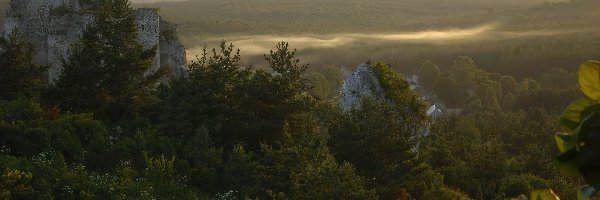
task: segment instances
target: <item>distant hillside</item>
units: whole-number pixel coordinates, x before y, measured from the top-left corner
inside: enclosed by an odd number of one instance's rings
[[[540,6],[526,9],[507,12],[498,17],[498,19],[502,20],[513,29],[518,30],[553,29],[561,29],[565,30],[574,29],[593,29],[600,28],[600,23],[596,23],[600,16],[600,12],[596,11],[600,6],[600,0],[578,0],[580,1],[544,4]]]
[[[503,28],[510,30],[535,30],[545,28],[553,29],[578,28],[598,25],[592,20],[600,18],[600,13],[594,10],[600,6],[600,1],[594,0],[572,3],[550,3],[543,6],[544,0],[517,1],[477,0],[292,0],[191,0],[183,2],[166,2],[134,5],[141,7],[158,7],[165,18],[179,24],[183,35],[187,37],[187,43],[191,43],[199,39],[217,35],[275,34],[280,35],[309,34],[351,33],[398,32],[472,27],[483,24],[500,22]]]
[[[457,55],[470,55],[487,70],[507,74],[519,71],[513,75],[520,77],[532,77],[555,66],[574,70],[581,61],[596,58],[600,51],[597,47],[600,43],[600,24],[596,22],[599,17],[600,0],[583,0],[570,2],[522,1],[476,0],[244,0],[194,0],[186,2],[178,2],[139,4],[134,6],[158,7],[164,17],[180,25],[183,41],[188,50],[200,47],[207,43],[215,45],[206,39],[219,40],[225,37],[239,46],[243,53],[256,49],[257,45],[269,45],[275,42],[258,40],[247,42],[235,41],[235,38],[243,38],[247,36],[282,36],[275,39],[289,41],[300,50],[300,55],[316,67],[328,64],[351,65],[370,59],[386,61],[399,68],[412,69],[426,60],[432,60],[443,66],[450,66]],[[416,44],[397,42],[375,43],[371,41],[360,41],[335,46],[335,50],[324,48],[302,48],[303,38],[292,38],[307,35],[317,40],[323,39],[332,34],[351,34],[406,33],[435,30],[471,29],[492,23],[492,33],[505,36],[469,43],[451,42],[445,43]],[[263,50],[254,54],[250,53],[246,54],[246,58],[256,58],[248,63],[255,64],[261,62]],[[187,55],[194,55],[198,52],[190,51]]]

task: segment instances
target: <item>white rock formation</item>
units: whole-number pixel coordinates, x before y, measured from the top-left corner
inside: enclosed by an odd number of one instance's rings
[[[373,97],[377,99],[381,99],[385,98],[385,94],[377,78],[372,69],[369,65],[365,64],[360,64],[345,80],[342,89],[342,96],[340,101],[340,105],[343,111],[346,112],[358,107],[360,104],[361,98],[366,96]]]
[[[158,49],[161,53],[160,55],[161,67],[170,67],[169,72],[174,76],[180,77],[185,75],[187,71],[186,62],[186,52],[184,47],[181,43],[178,38],[177,26],[176,24],[160,20],[160,44]]]
[[[62,60],[68,58],[71,46],[82,35],[83,31],[93,20],[93,15],[86,11],[86,6],[78,0],[11,0],[9,9],[3,25],[0,29],[1,35],[5,36],[16,29],[23,33],[27,42],[32,44],[36,53],[34,59],[37,63],[49,66],[47,79],[51,81],[57,79],[62,69]],[[185,51],[178,39],[175,25],[161,20],[159,14],[153,9],[137,9],[136,16],[138,33],[137,40],[147,49],[157,46],[157,53],[150,71],[155,71],[162,67],[168,67],[172,75],[181,75],[186,67]],[[168,36],[162,35],[168,33]]]

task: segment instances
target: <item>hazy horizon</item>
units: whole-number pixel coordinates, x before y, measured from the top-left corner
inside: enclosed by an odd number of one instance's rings
[[[376,44],[381,42],[417,44],[452,44],[469,42],[514,39],[541,36],[546,36],[575,33],[598,31],[597,29],[579,30],[562,30],[558,29],[554,30],[548,29],[542,30],[520,31],[512,31],[502,30],[502,25],[497,22],[493,22],[469,28],[432,29],[423,31],[405,32],[342,33],[330,34],[307,34],[285,35],[223,35],[206,39],[206,45],[211,46],[215,46],[223,40],[233,43],[246,55],[261,55],[270,50],[273,46],[279,42],[284,41],[288,42],[295,47],[300,49],[309,48],[333,48],[359,42]],[[189,49],[189,53],[193,53],[195,49]]]
[[[201,53],[203,47],[214,48],[223,40],[234,44],[244,58],[243,64],[260,66],[265,64],[263,54],[267,54],[278,42],[285,41],[298,51],[299,58],[312,66],[334,65],[355,66],[367,60],[380,60],[391,64],[402,72],[413,73],[423,60],[431,60],[443,66],[450,66],[456,56],[468,55],[487,69],[522,77],[534,76],[550,67],[561,67],[573,70],[573,61],[591,59],[598,53],[591,41],[597,41],[590,32],[600,32],[600,27],[586,20],[596,18],[594,1],[578,3],[534,4],[542,1],[524,1],[529,3],[506,1],[480,1],[473,3],[469,0],[460,0],[453,3],[443,0],[416,1],[412,0],[392,1],[384,0],[369,2],[362,0],[340,1],[315,0],[283,3],[279,1],[267,0],[244,2],[207,0],[178,3],[158,3],[165,18],[179,24],[188,59],[192,60]],[[202,14],[198,15],[193,8],[204,8]],[[527,73],[515,73],[514,69],[526,69]],[[565,53],[573,50],[582,51],[577,54]],[[444,2],[433,6],[432,1]],[[303,2],[316,2],[312,6]],[[577,49],[570,46],[579,43]]]

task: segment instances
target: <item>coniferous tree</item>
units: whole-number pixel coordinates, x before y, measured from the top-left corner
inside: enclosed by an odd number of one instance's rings
[[[266,170],[264,170],[266,179],[266,188],[276,194],[283,195],[291,199],[378,199],[377,195],[374,190],[368,187],[366,177],[358,176],[352,164],[345,162],[341,164],[337,162],[327,146],[327,141],[329,137],[327,131],[324,127],[320,127],[319,123],[313,115],[309,113],[297,113],[290,116],[289,120],[285,123],[283,131],[283,138],[279,144],[273,147],[268,145],[262,146],[265,157]]]
[[[97,117],[115,121],[134,116],[141,105],[151,98],[150,93],[160,77],[160,73],[154,72],[147,73],[152,64],[155,55],[156,47],[146,50],[136,40],[136,27],[135,14],[130,6],[129,0],[104,0],[100,5],[94,8],[95,14],[95,20],[84,32],[81,40],[73,45],[71,56],[64,64],[64,69],[57,86],[60,97],[60,104],[62,108],[81,112],[94,112]]]
[[[422,173],[419,167],[419,161],[414,150],[418,143],[418,139],[414,131],[415,125],[411,122],[405,122],[396,108],[388,104],[367,98],[363,98],[360,109],[353,110],[348,114],[346,119],[339,124],[339,128],[332,133],[332,147],[339,160],[345,160],[350,162],[355,165],[357,169],[357,173],[368,178],[377,189],[379,194],[384,199],[396,199],[400,193],[407,192],[414,196],[417,191],[408,190],[412,187],[410,177]]]
[[[198,130],[205,129],[214,135],[218,136],[217,142],[226,141],[233,145],[241,142],[237,141],[240,137],[232,137],[244,127],[236,126],[234,122],[243,121],[249,113],[243,111],[240,107],[248,96],[244,90],[251,75],[251,70],[239,67],[240,54],[234,50],[233,45],[227,46],[223,40],[219,50],[213,49],[210,57],[205,49],[203,56],[189,65],[188,76],[172,80],[169,86],[161,89],[162,104],[159,116],[162,125],[161,129],[168,135],[189,137],[197,134]]]
[[[253,97],[247,104],[250,108],[247,112],[255,113],[252,120],[258,126],[252,127],[254,136],[248,136],[255,141],[249,143],[259,144],[265,142],[270,143],[282,139],[280,134],[283,130],[283,125],[288,116],[292,114],[306,109],[306,104],[310,98],[302,94],[307,94],[310,88],[307,80],[303,75],[309,65],[300,64],[300,60],[295,56],[296,50],[290,50],[288,42],[281,42],[276,45],[276,49],[271,51],[265,58],[269,65],[269,68],[275,72],[273,74],[259,69],[253,76],[248,88],[249,95]]]
[[[214,138],[215,143],[230,149],[239,144],[252,150],[258,150],[261,143],[273,143],[281,138],[284,122],[289,115],[304,109],[306,102],[303,98],[308,96],[309,87],[303,74],[306,69],[306,65],[300,65],[299,60],[295,58],[295,51],[289,51],[287,42],[276,45],[277,49],[264,56],[274,74],[263,70],[257,70],[253,73],[249,68],[239,66],[240,56],[232,44],[228,46],[222,41],[219,50],[213,49],[210,57],[206,51],[197,61],[192,62],[189,66],[188,77],[172,81],[170,87],[162,90],[163,109],[158,116],[159,120],[163,121],[161,129],[170,135],[185,136],[193,135],[198,130],[206,128]]]
[[[8,38],[0,38],[0,100],[12,100],[16,99],[20,96],[29,97],[37,96],[42,88],[43,82],[42,78],[46,68],[33,62],[33,50],[27,47],[27,44],[21,34],[16,31],[14,31],[8,35]]]
[[[383,88],[386,99],[375,99],[371,97],[363,97],[359,108],[350,111],[332,127],[332,137],[331,146],[338,159],[348,161],[355,165],[358,174],[367,177],[383,199],[400,199],[406,195],[418,198],[424,194],[427,187],[421,186],[410,181],[426,172],[427,168],[418,158],[416,149],[422,136],[425,132],[424,128],[428,121],[425,115],[425,106],[415,93],[409,90],[409,86],[402,76],[392,71],[390,66],[383,63],[377,63],[371,66]],[[420,182],[424,184],[432,181],[421,179]]]

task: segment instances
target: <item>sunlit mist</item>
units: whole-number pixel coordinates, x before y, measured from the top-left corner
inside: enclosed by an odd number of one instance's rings
[[[348,33],[317,35],[298,35],[288,36],[266,35],[225,36],[206,39],[206,45],[210,47],[215,47],[220,42],[224,40],[235,44],[241,51],[242,55],[261,55],[268,52],[278,42],[284,41],[288,42],[298,49],[322,49],[335,48],[347,45],[357,44],[368,45],[373,45],[394,43],[439,44],[439,45],[448,44],[465,43],[484,40],[497,40],[560,34],[570,33],[574,31],[548,30],[524,31],[502,31],[499,23],[488,23],[476,27],[468,28],[454,28],[442,30],[431,30],[412,32],[382,33],[373,33],[369,34],[361,33]],[[203,47],[188,48],[188,55],[193,56],[198,55]]]

